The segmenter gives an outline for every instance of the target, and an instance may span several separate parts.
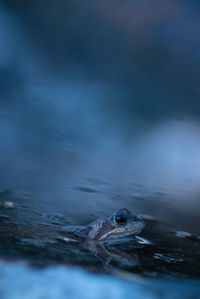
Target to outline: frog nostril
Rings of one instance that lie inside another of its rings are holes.
[[[118,224],[122,225],[126,224],[127,220],[127,216],[123,215],[117,215],[114,217],[114,221]]]

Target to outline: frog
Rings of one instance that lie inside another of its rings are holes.
[[[66,236],[61,240],[69,243],[78,241],[81,246],[88,251],[99,260],[101,261],[106,272],[113,272],[115,269],[111,262],[117,263],[120,268],[131,268],[139,264],[137,253],[131,251],[131,255],[119,246],[126,244],[127,248],[131,248],[131,249],[143,247],[146,242],[141,238],[137,236],[141,232],[145,225],[143,217],[133,214],[128,208],[120,208],[114,212],[111,216],[105,217],[101,217],[86,226],[77,226],[67,227],[64,234]]]
[[[73,234],[77,237],[83,240],[104,241],[115,241],[140,234],[145,225],[144,221],[141,217],[131,213],[129,209],[125,208],[120,208],[109,217],[101,217],[86,226],[72,228]]]

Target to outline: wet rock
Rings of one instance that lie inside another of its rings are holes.
[[[182,231],[177,231],[176,234],[177,237],[183,238],[187,238],[192,236],[190,233]]]

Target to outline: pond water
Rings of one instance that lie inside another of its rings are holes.
[[[144,215],[146,227],[140,236],[139,242],[134,242],[132,239],[124,243],[114,244],[104,244],[93,241],[89,243],[85,241],[75,240],[68,235],[68,228],[71,223],[70,218],[62,214],[49,214],[33,209],[27,202],[27,194],[21,196],[9,191],[2,191],[1,194],[0,220],[1,218],[0,235],[0,251],[1,257],[11,260],[25,260],[33,265],[41,267],[58,264],[73,265],[78,265],[95,272],[116,274],[119,269],[147,277],[167,277],[196,278],[200,276],[199,266],[200,256],[199,246],[200,242],[200,236],[191,234],[186,232],[177,231],[165,225],[164,221],[154,219],[148,215]],[[80,220],[77,224],[82,224]]]
[[[95,1],[86,1],[84,5],[79,1],[61,1],[45,1],[36,6],[35,1],[24,2],[19,5],[17,1],[0,1],[0,35],[3,41],[0,53],[0,249],[0,258],[12,261],[26,261],[35,267],[44,267],[50,265],[80,266],[92,272],[139,279],[153,278],[176,279],[199,279],[200,275],[200,159],[199,50],[200,46],[198,30],[199,20],[199,4],[192,0],[190,5],[183,1],[149,1],[126,1],[126,5],[117,0],[113,8],[112,1],[104,1],[102,6]],[[135,214],[144,216],[146,226],[137,240],[111,245],[71,239],[66,233],[69,226],[86,225],[101,216],[110,216],[117,208],[126,207]]]

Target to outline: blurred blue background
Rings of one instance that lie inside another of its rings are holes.
[[[84,0],[30,1],[0,0],[0,7],[0,169],[0,190],[10,189],[28,194],[27,199],[34,209],[44,212],[62,212],[73,223],[83,224],[100,215],[109,214],[115,208],[126,206],[137,213],[153,215],[168,225],[187,231],[198,232],[200,205],[200,83],[200,6],[198,1],[130,0],[106,0],[98,1]]]

